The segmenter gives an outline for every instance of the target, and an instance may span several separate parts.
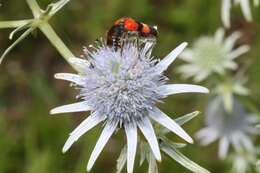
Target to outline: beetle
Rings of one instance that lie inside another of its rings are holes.
[[[116,50],[121,47],[122,47],[122,40],[124,39],[137,38],[140,40],[156,41],[156,39],[158,35],[157,27],[153,26],[140,22],[137,21],[132,18],[126,17],[122,17],[114,22],[114,24],[109,30],[107,33],[107,45],[114,48]]]

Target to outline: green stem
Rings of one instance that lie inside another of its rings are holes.
[[[53,29],[48,23],[42,23],[39,27],[39,28],[49,40],[52,44],[59,52],[65,59],[74,69],[78,71],[76,67],[72,64],[69,61],[70,58],[75,57],[74,55],[69,49],[63,42]]]
[[[32,11],[34,17],[37,18],[41,15],[41,9],[37,2],[35,1],[37,0],[26,0],[26,1],[28,5]]]
[[[36,0],[26,0],[26,1],[32,12],[35,19],[31,26],[33,31],[35,28],[39,28],[49,40],[52,44],[64,58],[76,71],[80,72],[75,65],[71,64],[69,60],[70,58],[75,57],[71,51],[69,49],[63,42],[53,29],[48,23],[49,18],[40,19],[41,15],[42,15],[42,11],[39,5]],[[0,28],[16,27],[20,27],[27,24],[31,20],[22,20],[18,21],[6,21],[0,22]],[[8,49],[7,49],[6,53],[0,58],[0,61],[18,42],[21,39],[19,39]],[[30,33],[31,29],[27,30],[22,36],[22,39]],[[61,5],[65,5],[68,1],[64,1]]]
[[[29,20],[22,20],[8,21],[0,21],[0,29],[5,28],[15,28],[25,25],[30,22],[34,20],[30,19],[27,19]]]

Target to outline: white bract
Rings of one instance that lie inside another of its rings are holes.
[[[183,50],[188,43],[183,43],[175,49],[161,61],[150,56],[153,46],[151,43],[145,43],[141,46],[134,42],[126,42],[122,48],[118,51],[103,44],[97,46],[93,51],[85,50],[88,61],[77,58],[72,58],[70,62],[82,70],[79,74],[60,73],[55,75],[56,78],[72,82],[80,92],[77,98],[82,100],[80,102],[55,108],[51,110],[51,114],[91,111],[91,115],[84,120],[70,135],[62,151],[66,152],[81,136],[100,123],[105,123],[104,128],[90,157],[87,167],[88,172],[92,168],[96,160],[112,135],[117,128],[124,128],[127,139],[127,169],[128,173],[132,173],[133,171],[138,139],[137,129],[139,128],[150,146],[156,159],[161,162],[160,149],[157,140],[151,121],[152,120],[167,128],[189,143],[193,142],[192,138],[173,120],[154,105],[165,97],[175,94],[192,92],[197,93],[208,93],[208,89],[201,86],[185,84],[166,84],[167,80],[163,73]]]
[[[257,151],[252,151],[254,152],[245,152],[232,154],[228,159],[232,164],[232,168],[231,172],[234,173],[240,173],[255,172],[253,171],[254,169],[256,173],[260,173],[258,172],[260,171],[255,164],[257,156],[256,158],[256,155]]]
[[[239,32],[235,32],[226,38],[224,36],[225,34],[222,28],[215,33],[214,37],[206,36],[201,37],[194,43],[192,48],[185,50],[180,56],[180,58],[188,63],[180,66],[178,70],[183,76],[185,78],[193,77],[194,81],[198,82],[203,80],[213,73],[224,74],[226,69],[236,69],[237,65],[233,60],[245,53],[249,50],[249,45],[243,45],[236,48],[235,47],[236,42],[241,36]]]
[[[247,81],[247,78],[246,78],[239,73],[236,76],[231,79],[227,78],[228,79],[218,84],[214,90],[213,88],[213,93],[214,91],[216,95],[222,96],[224,101],[224,105],[227,111],[229,112],[232,110],[233,102],[233,96],[236,95],[248,96],[250,94],[250,90],[244,86]]]
[[[252,21],[252,16],[250,6],[250,0],[222,0],[222,5],[221,14],[222,22],[223,22],[225,27],[229,28],[231,24],[230,25],[231,21],[230,23],[231,14],[230,16],[232,6],[235,5],[240,5],[241,7],[242,12],[244,16],[247,21]],[[254,6],[259,6],[260,2],[259,0],[254,0]]]
[[[230,145],[232,145],[237,153],[246,152],[250,152],[254,151],[254,146],[252,141],[249,135],[255,134],[259,134],[259,131],[255,128],[255,124],[260,120],[254,115],[246,113],[244,109],[240,103],[234,97],[233,102],[233,109],[229,113],[224,106],[223,97],[215,97],[209,104],[205,114],[206,118],[205,122],[207,127],[200,130],[196,135],[201,144],[205,146],[215,141],[219,138],[219,156],[221,159],[225,159],[227,155],[228,151]]]

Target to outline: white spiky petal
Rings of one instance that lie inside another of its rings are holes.
[[[221,18],[225,27],[229,28],[231,26],[230,22],[231,14],[230,16],[232,5],[240,5],[241,9],[242,12],[244,16],[247,21],[252,21],[252,16],[250,6],[250,0],[222,0]],[[259,6],[259,0],[254,0],[254,6],[257,7]]]
[[[132,126],[128,124],[129,125],[125,125],[125,130],[127,138],[127,172],[129,173],[133,173],[134,164],[135,158],[137,147],[137,129],[136,125],[132,125]]]
[[[164,126],[188,142],[193,143],[192,139],[177,123],[161,111],[155,105],[157,102],[169,95],[184,93],[209,93],[208,89],[201,86],[185,84],[166,84],[167,78],[162,74],[183,50],[187,45],[187,43],[182,43],[168,55],[160,61],[151,57],[152,49],[154,45],[148,42],[140,45],[135,42],[127,42],[123,47],[121,51],[117,51],[103,44],[100,45],[92,51],[85,50],[88,61],[83,59],[73,58],[69,59],[70,63],[80,69],[79,74],[61,73],[56,74],[55,77],[72,83],[80,92],[77,98],[83,100],[79,102],[59,107],[51,110],[51,114],[74,112],[91,111],[91,115],[84,120],[70,135],[63,148],[64,153],[83,135],[101,122],[105,122],[105,126],[90,157],[87,167],[88,172],[92,168],[95,162],[117,127],[124,127],[127,139],[127,173],[133,173],[137,144],[137,129],[138,127],[146,139],[156,159],[161,162],[161,155],[159,146],[155,132],[152,124],[151,119]]]

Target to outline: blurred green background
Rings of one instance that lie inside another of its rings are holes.
[[[66,82],[54,80],[53,75],[58,72],[73,72],[72,69],[52,46],[40,31],[26,39],[11,52],[0,67],[0,173],[83,173],[92,150],[101,131],[101,125],[85,135],[65,154],[60,153],[69,133],[88,115],[80,113],[52,116],[48,113],[50,109],[59,105],[75,102],[76,91],[69,86]],[[83,54],[82,47],[93,43],[96,38],[104,36],[115,19],[124,16],[129,16],[149,24],[158,25],[160,34],[157,45],[154,51],[155,56],[162,57],[183,41],[191,42],[201,35],[213,34],[218,27],[222,26],[220,19],[221,0],[215,0],[90,0],[73,0],[50,21],[56,31],[75,54],[79,56]],[[235,8],[233,12],[233,26],[228,32],[239,30],[244,34],[240,42],[252,45],[251,51],[239,59],[239,65],[251,64],[247,71],[249,79],[247,86],[251,89],[251,95],[248,99],[256,109],[260,108],[259,98],[260,94],[260,32],[260,9],[252,8],[255,23],[246,23],[240,12],[240,8]],[[173,118],[197,110],[203,111],[199,117],[187,124],[184,128],[192,135],[203,126],[203,113],[208,97],[204,95],[185,94],[169,97],[160,107]],[[217,160],[217,143],[205,148],[199,147],[196,143],[181,150],[184,154],[194,161],[215,173],[230,173],[230,164]],[[95,165],[92,173],[115,172],[116,166],[116,160],[125,141],[124,134],[120,132],[113,136]],[[0,20],[11,20],[31,18],[31,12],[24,1],[10,0],[0,0]],[[165,156],[159,167],[161,173],[185,173],[189,171]],[[193,81],[183,81],[175,72],[175,68],[181,63],[178,59],[167,72],[172,82],[191,83]],[[12,43],[8,39],[9,29],[0,30],[0,53]],[[147,165],[136,167],[135,172],[140,173],[147,172]],[[38,0],[42,7],[46,6],[51,0]],[[208,86],[207,82],[202,85]]]

